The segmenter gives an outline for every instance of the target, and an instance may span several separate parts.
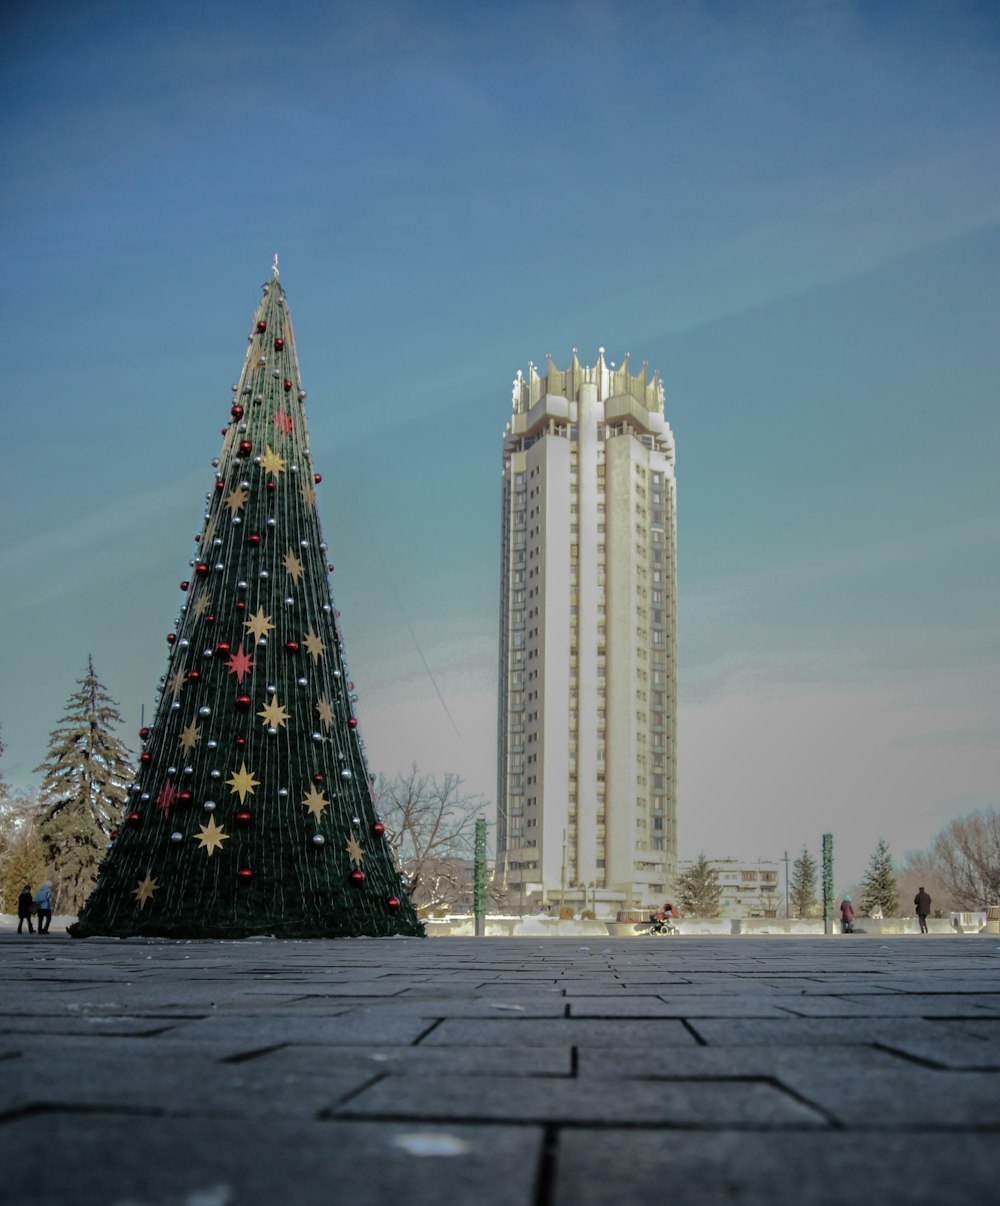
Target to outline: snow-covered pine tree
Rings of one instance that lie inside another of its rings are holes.
[[[123,722],[117,706],[95,673],[92,656],[88,656],[86,672],[67,702],[65,715],[50,735],[47,755],[36,771],[42,773],[37,831],[45,864],[52,881],[55,912],[76,914],[92,890],[109,835],[122,812],[134,771],[128,751],[113,730]]]
[[[175,629],[168,634],[169,659],[152,725],[143,731],[139,770],[126,811],[91,896],[71,932],[77,938],[94,934],[232,938],[262,933],[288,938],[423,934],[373,803],[372,781],[354,707],[357,700],[328,576],[332,570],[317,508],[318,482],[310,453],[294,332],[276,264],[251,323],[243,367],[233,393],[191,571],[180,585],[185,598]]]

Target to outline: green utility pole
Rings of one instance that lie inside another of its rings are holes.
[[[832,934],[834,905],[833,896],[833,834],[823,834],[822,839],[822,873],[824,924],[824,934]]]
[[[475,824],[474,869],[474,897],[475,937],[485,936],[486,902],[486,822],[484,817],[478,817]]]

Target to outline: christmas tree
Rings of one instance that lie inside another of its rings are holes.
[[[327,573],[332,572],[317,510],[317,483],[310,454],[294,335],[276,263],[252,322],[246,356],[229,415],[189,579],[180,583],[185,598],[175,627],[153,724],[143,730],[139,772],[99,873],[96,886],[71,931],[77,938],[92,935],[232,938],[258,934],[301,938],[422,933],[373,804],[372,781],[354,707],[355,695]]]
[[[85,674],[66,706],[66,713],[50,735],[47,757],[36,770],[45,773],[40,793],[42,803],[37,828],[46,867],[52,872],[55,907],[59,913],[77,913],[93,888],[97,871],[109,835],[125,804],[134,770],[128,751],[113,731],[123,722],[116,704],[97,677],[91,656]]]

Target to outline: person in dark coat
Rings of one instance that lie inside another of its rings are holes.
[[[843,933],[853,933],[853,924],[855,915],[850,895],[844,897],[840,908]]]
[[[32,922],[32,916],[33,900],[30,885],[25,885],[18,898],[18,934],[22,933],[22,927],[25,920],[28,922],[28,933],[34,933],[34,928]]]
[[[920,927],[920,932],[924,934],[928,933],[927,918],[931,910],[931,898],[922,885],[914,899],[914,903]]]

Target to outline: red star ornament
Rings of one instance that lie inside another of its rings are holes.
[[[227,664],[229,671],[237,676],[237,681],[241,686],[244,677],[253,666],[253,662],[248,653],[244,651],[241,645],[237,651],[233,654]]]
[[[170,808],[176,801],[178,797],[178,793],[168,777],[157,798],[157,806],[164,816],[168,818]]]

